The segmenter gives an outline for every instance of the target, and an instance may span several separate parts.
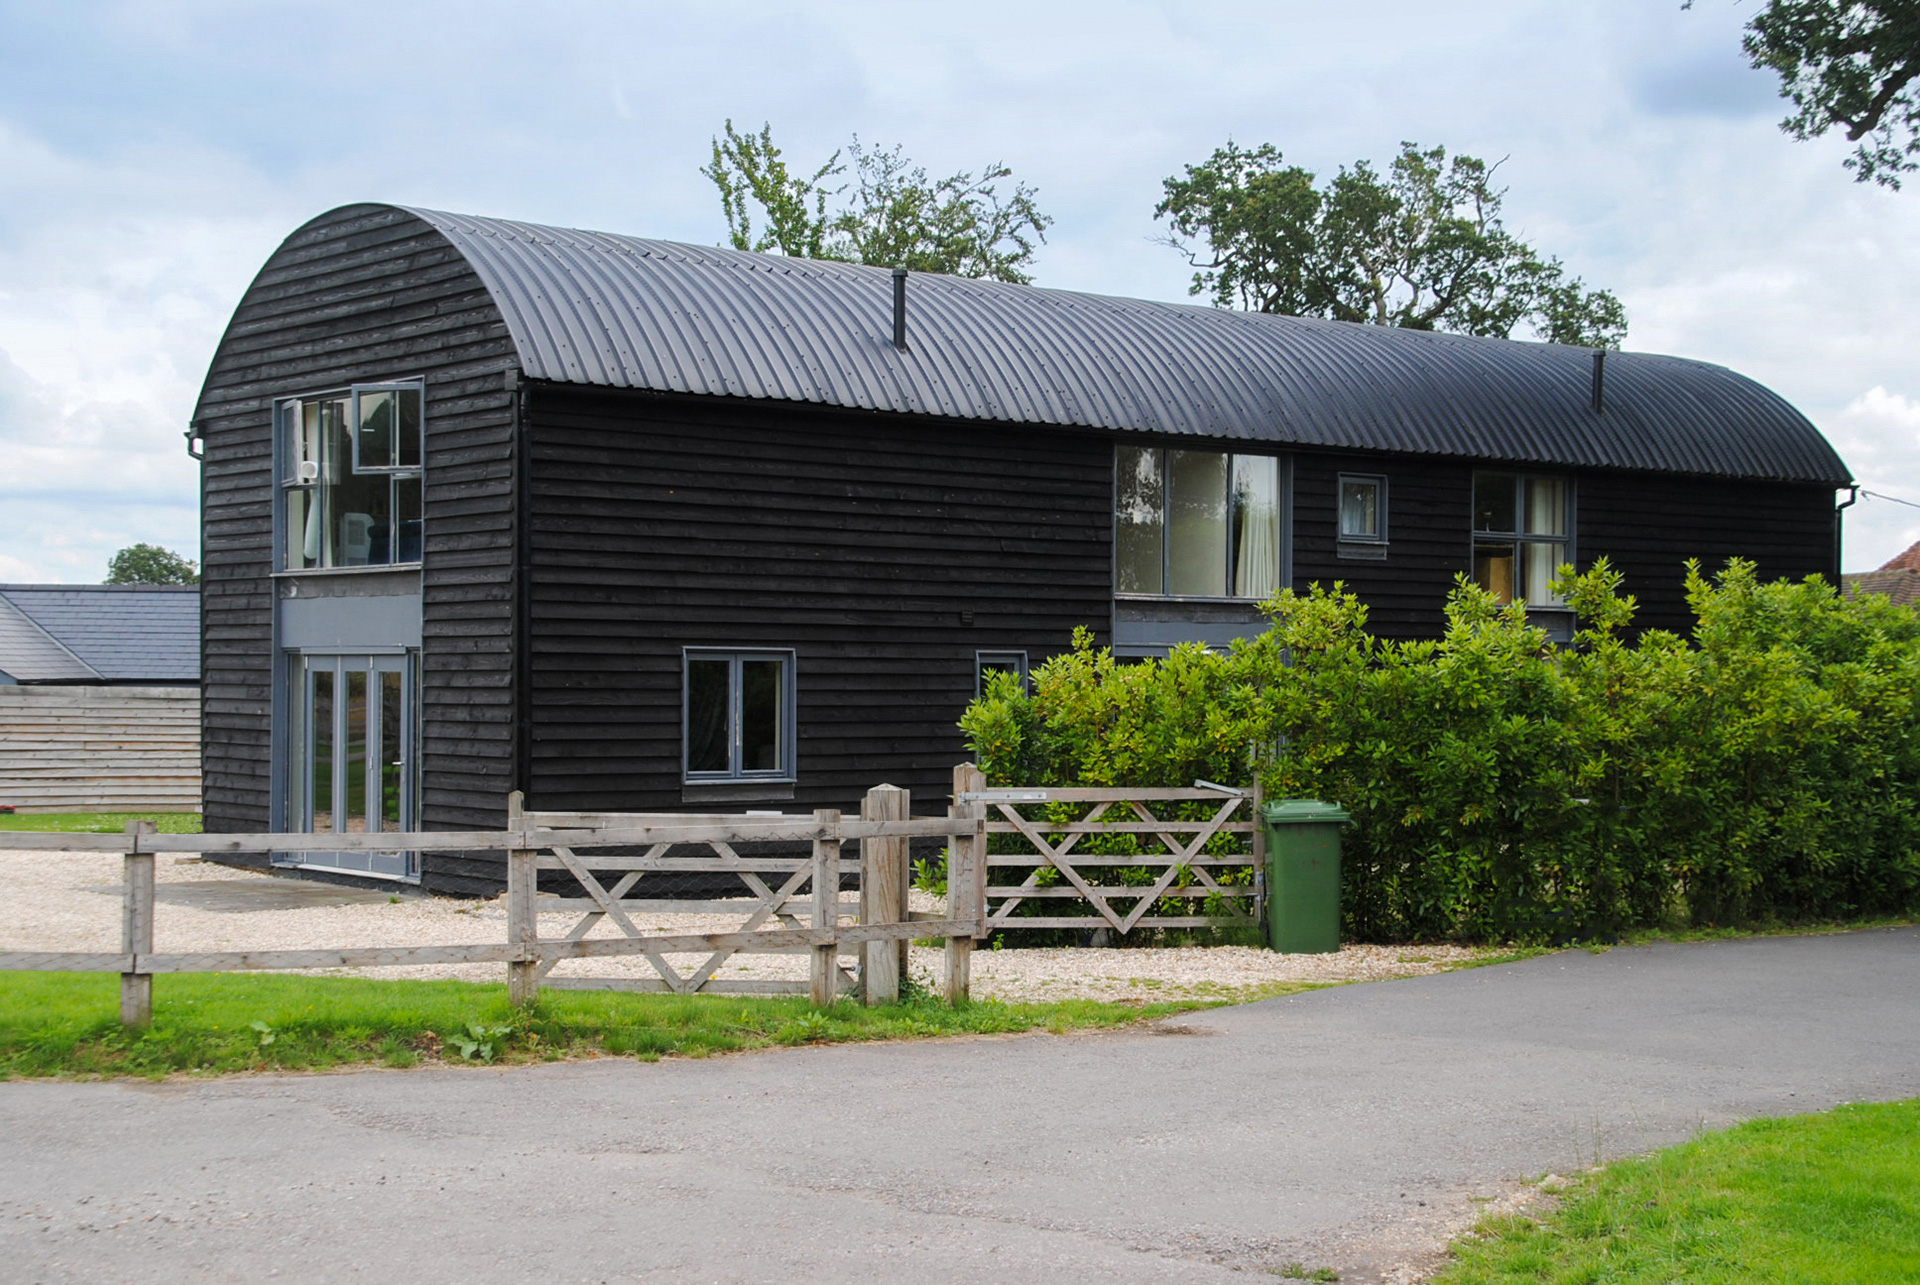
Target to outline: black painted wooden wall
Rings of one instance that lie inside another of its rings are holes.
[[[1516,470],[1557,474],[1573,479],[1574,560],[1583,570],[1604,554],[1625,577],[1621,590],[1639,600],[1634,629],[1665,629],[1685,635],[1692,628],[1683,585],[1683,562],[1694,557],[1710,572],[1735,556],[1754,560],[1765,579],[1837,575],[1833,537],[1834,492],[1827,486],[1624,473],[1529,468]],[[1406,457],[1302,453],[1295,456],[1294,581],[1297,588],[1340,580],[1368,604],[1373,632],[1395,638],[1435,637],[1442,627],[1442,607],[1456,574],[1471,571],[1471,463]],[[1389,555],[1382,562],[1346,559],[1337,556],[1336,495],[1340,472],[1387,476]]]
[[[973,695],[976,650],[1025,649],[1034,663],[1069,646],[1074,626],[1090,625],[1105,644],[1110,613],[1111,445],[1105,438],[1069,432],[847,414],[786,405],[609,393],[545,386],[530,391],[531,539],[532,805],[547,808],[680,809],[682,648],[691,645],[795,648],[799,783],[792,802],[733,803],[727,807],[857,808],[863,792],[884,780],[914,790],[920,809],[943,809],[953,766],[966,756],[955,722]]]
[[[501,374],[513,362],[511,342],[487,293],[464,260],[428,226],[391,208],[367,206],[336,211],[300,229],[272,256],[244,297],[212,364],[195,420],[204,436],[202,561],[205,820],[209,832],[261,831],[268,827],[272,658],[272,408],[275,398],[327,391],[357,381],[426,376],[429,425],[425,473],[423,822],[430,828],[468,828],[502,822],[511,769],[512,400]]]

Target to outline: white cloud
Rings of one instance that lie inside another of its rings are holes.
[[[1852,466],[1863,490],[1860,500],[1845,513],[1844,564],[1848,571],[1863,571],[1877,567],[1920,540],[1920,506],[1920,481],[1920,400],[1876,386],[1854,399],[1829,422],[1829,438]]]

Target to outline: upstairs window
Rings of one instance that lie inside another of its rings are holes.
[[[1338,540],[1344,544],[1384,545],[1387,541],[1386,478],[1375,475],[1340,474],[1338,480],[1339,491],[1338,512]]]
[[[1559,567],[1570,560],[1569,484],[1565,478],[1489,472],[1475,474],[1473,485],[1473,572],[1475,581],[1504,603],[1522,601],[1532,607],[1563,608],[1566,602],[1549,587]]]
[[[738,651],[695,647],[684,652],[684,780],[689,783],[793,780],[795,764],[793,651]]]
[[[292,570],[419,563],[422,551],[423,384],[357,385],[347,391],[281,403],[278,410],[285,541],[282,566]]]
[[[1277,457],[1124,446],[1116,449],[1116,591],[1132,595],[1266,599],[1280,588],[1280,462]]]

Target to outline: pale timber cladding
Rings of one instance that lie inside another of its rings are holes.
[[[24,812],[194,811],[200,803],[200,692],[190,687],[77,685],[0,686],[0,801]]]
[[[269,262],[238,309],[208,377],[195,423],[205,438],[203,582],[206,825],[210,831],[267,831],[270,827],[273,550],[272,406],[275,399],[381,378],[425,376],[433,426],[427,439],[423,589],[423,825],[432,828],[483,828],[503,824],[512,764],[514,401],[501,376],[513,359],[513,344],[486,290],[443,236],[397,208],[358,206],[323,217],[298,231]]]

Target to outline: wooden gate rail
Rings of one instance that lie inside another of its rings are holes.
[[[1263,834],[1257,820],[1258,786],[1251,793],[1198,783],[1192,788],[988,788],[978,782],[959,796],[984,817],[983,836],[1018,836],[1032,849],[1026,852],[989,852],[976,864],[985,930],[1106,927],[1124,935],[1138,928],[1257,927],[1263,922],[1265,887]],[[1119,855],[1079,853],[1074,850],[1088,835],[1136,835],[1157,840],[1164,851]],[[1167,898],[1209,901],[1234,907],[1230,914],[1153,915],[1154,904]],[[1018,908],[1029,901],[1077,900],[1093,908],[1095,916],[1015,915]],[[1160,868],[1151,885],[1113,885],[1092,882],[1101,867]],[[1158,818],[1148,805],[1195,802],[1216,804],[1212,816],[1195,821]],[[1070,821],[1031,820],[1019,808],[1052,803],[1089,804],[1092,808]],[[1247,835],[1241,853],[1206,853],[1209,842],[1222,834]],[[990,882],[993,868],[1027,870],[1019,884]],[[1222,883],[1217,876],[1230,870],[1249,870],[1248,883]],[[1056,871],[1066,884],[1043,886],[1039,881],[1047,870]],[[1106,814],[1117,805],[1126,810],[1112,820]],[[1119,910],[1114,901],[1131,901],[1131,909]]]
[[[971,942],[982,930],[981,903],[961,895],[939,916],[909,914],[905,902],[907,847],[912,838],[945,838],[962,871],[983,844],[977,818],[910,818],[906,792],[882,786],[868,797],[878,819],[849,820],[824,810],[810,817],[650,816],[643,814],[521,814],[519,795],[510,798],[510,814],[521,823],[503,831],[386,832],[373,834],[157,834],[151,821],[130,822],[124,835],[19,832],[0,835],[0,848],[36,851],[118,852],[124,861],[122,947],[116,952],[0,950],[0,970],[118,972],[122,977],[122,1020],[133,1026],[151,1023],[151,976],[166,973],[505,962],[512,999],[521,1004],[535,999],[542,975],[561,959],[644,955],[660,970],[664,953],[808,952],[813,961],[807,990],[817,1004],[831,1003],[852,979],[836,960],[844,945],[893,959],[909,939],[935,937]],[[154,856],[161,853],[230,855],[352,850],[507,851],[508,941],[450,945],[166,953],[153,948]],[[702,914],[708,903],[623,897],[645,870],[790,873],[778,892],[762,883],[754,911],[740,931],[640,935],[630,914],[651,909]],[[586,909],[589,918],[610,917],[623,929],[621,938],[539,937],[538,870],[567,870],[589,894],[586,898],[553,898],[553,909]],[[862,900],[844,903],[839,896],[841,844],[861,840]],[[811,858],[740,858],[733,844],[810,842]],[[873,969],[865,976],[867,1003],[897,999],[900,970]],[[548,985],[630,989],[631,979],[553,979]],[[671,859],[666,851],[680,844],[706,844],[717,853],[713,858]],[[965,967],[947,976],[947,997],[961,1003],[969,995]],[[795,982],[733,983],[746,993],[769,993]],[[580,848],[647,847],[645,854],[581,854]],[[812,883],[804,914],[788,908],[801,882]],[[663,977],[653,988],[691,990],[698,971],[677,986]],[[593,872],[624,871],[610,890]],[[869,887],[898,896],[886,905],[868,894]]]

